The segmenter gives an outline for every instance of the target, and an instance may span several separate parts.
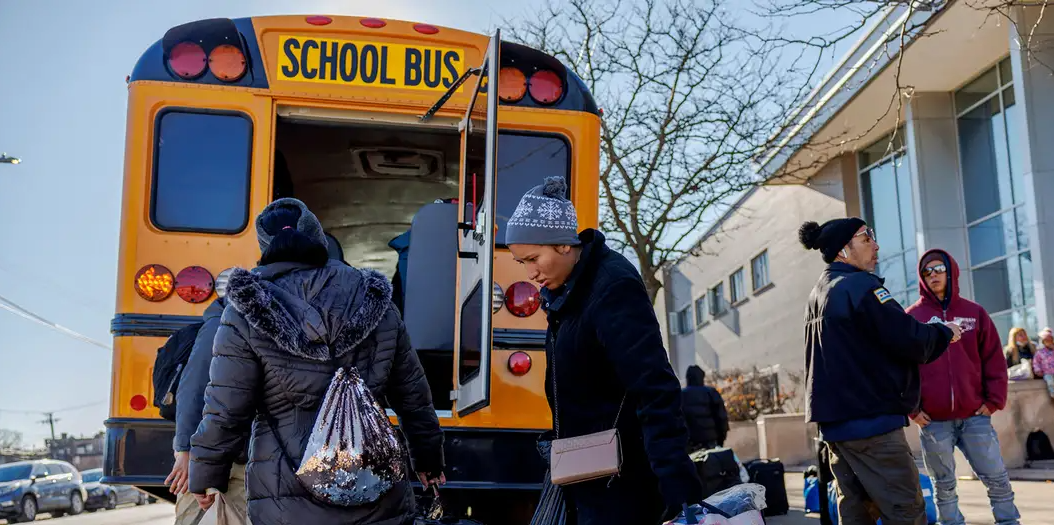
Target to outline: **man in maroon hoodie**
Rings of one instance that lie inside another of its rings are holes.
[[[958,507],[954,453],[956,446],[961,450],[987,489],[995,520],[998,525],[1018,524],[1020,518],[1007,472],[1001,457],[1000,445],[991,421],[991,414],[1004,408],[1007,400],[1008,377],[999,334],[988,313],[979,305],[959,296],[959,269],[955,260],[944,250],[929,250],[921,259],[918,267],[920,299],[906,310],[919,321],[929,323],[957,322],[963,329],[962,337],[934,362],[920,366],[921,382],[920,410],[912,417],[919,426],[925,464],[934,481],[939,522],[943,525],[964,524],[965,520]]]

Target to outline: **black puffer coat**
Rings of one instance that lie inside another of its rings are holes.
[[[727,411],[722,397],[714,388],[705,386],[705,373],[697,366],[692,365],[686,373],[687,387],[682,390],[683,409],[689,432],[689,439],[690,449],[711,448],[724,444],[729,428]]]
[[[545,307],[549,315],[546,381],[546,395],[559,424],[558,437],[565,438],[609,430],[618,422],[623,462],[620,476],[568,485],[564,490],[574,507],[578,525],[656,525],[662,522],[667,510],[680,511],[682,504],[702,501],[702,487],[687,452],[688,436],[681,405],[681,389],[663,346],[659,325],[640,274],[625,257],[607,247],[602,233],[586,229],[579,236],[583,244],[582,254],[566,285],[557,292],[543,291]]]
[[[408,442],[414,469],[421,472],[439,473],[443,467],[443,439],[424,372],[409,341],[403,324],[391,302],[391,286],[381,274],[332,261],[323,269],[292,263],[275,263],[250,272],[238,271],[231,276],[226,295],[231,304],[225,309],[215,343],[210,385],[206,388],[204,419],[191,443],[190,491],[203,494],[210,487],[225,490],[231,465],[243,448],[244,428],[252,427],[250,455],[246,476],[250,520],[255,524],[359,524],[402,525],[413,510],[413,493],[408,481],[396,485],[375,504],[348,509],[317,504],[301,487],[282,452],[282,445],[299,465],[316,413],[337,366],[355,365],[378,401],[396,411]],[[256,414],[258,407],[266,408],[279,435],[274,434],[265,416]],[[360,345],[357,362],[352,363],[355,346]],[[336,356],[336,365],[329,360],[330,349]]]

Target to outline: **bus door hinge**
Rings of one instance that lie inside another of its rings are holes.
[[[452,401],[456,401],[458,398],[458,390],[451,390],[449,394],[449,400]]]

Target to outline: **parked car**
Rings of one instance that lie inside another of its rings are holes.
[[[69,463],[53,460],[36,460],[18,462],[0,465],[0,518],[6,518],[9,523],[17,523],[34,521],[40,512],[46,512],[55,517],[80,514],[84,509],[86,494],[80,473]]]
[[[133,503],[137,505],[145,505],[148,501],[148,495],[130,485],[108,485],[100,482],[103,473],[101,468],[84,470],[81,474],[87,495],[85,502],[85,510],[90,513],[100,509],[112,510],[119,505]]]

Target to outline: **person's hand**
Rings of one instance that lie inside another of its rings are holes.
[[[954,322],[945,322],[945,326],[952,330],[953,336],[950,343],[955,343],[961,338],[962,334],[962,329],[960,325]]]
[[[921,411],[915,416],[914,415],[913,421],[920,427],[925,427],[932,422],[930,418],[925,412]]]
[[[418,473],[418,477],[423,486],[427,488],[431,485],[444,485],[446,482],[445,474],[441,472],[438,477],[434,477],[434,474],[424,473]]]
[[[176,495],[180,495],[188,491],[189,479],[188,473],[189,469],[189,452],[174,452],[175,462],[171,472],[165,480],[164,484],[170,487],[170,492]]]
[[[983,416],[991,416],[992,414],[991,410],[989,409],[987,405],[983,404],[982,405],[977,411],[974,415]]]
[[[193,494],[198,503],[200,508],[204,511],[206,511],[214,504],[216,495],[217,494],[213,493],[209,494]]]

